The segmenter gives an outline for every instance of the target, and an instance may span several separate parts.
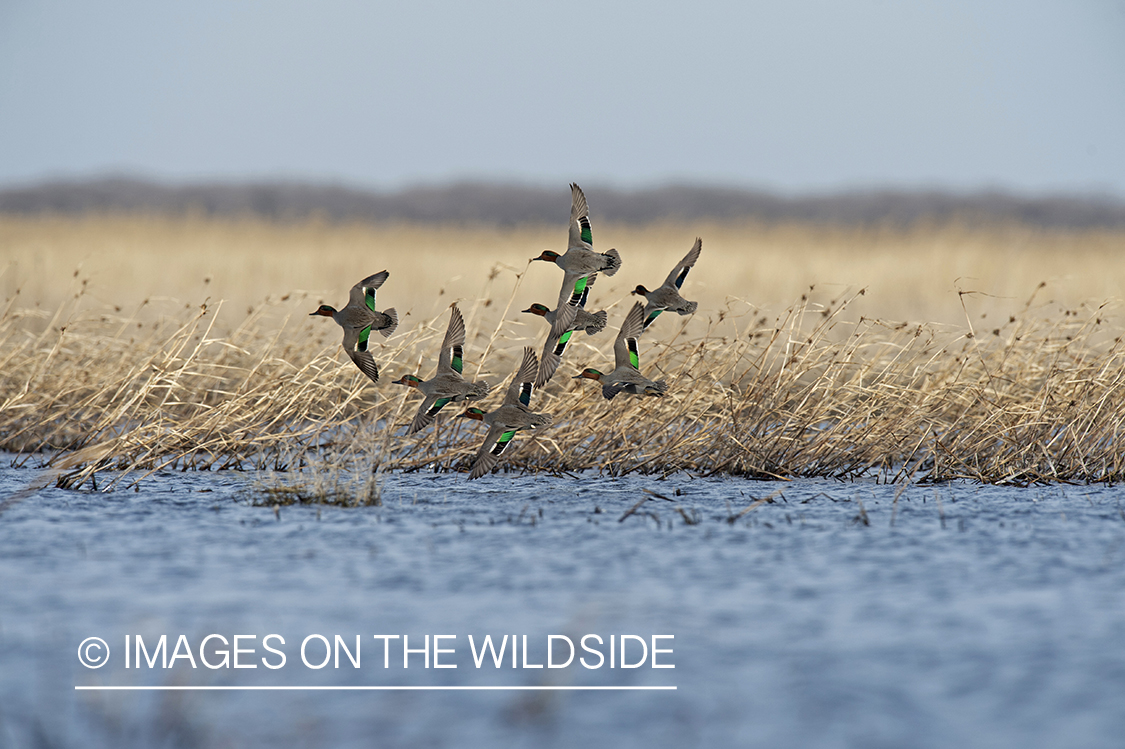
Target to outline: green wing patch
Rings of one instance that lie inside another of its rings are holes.
[[[366,306],[372,311],[375,311],[376,289],[369,287],[365,287],[364,290]]]
[[[525,406],[530,406],[530,400],[533,388],[533,384],[530,382],[525,382],[521,384],[519,400]]]
[[[633,338],[629,338],[627,341],[629,356],[629,360],[632,367],[639,370],[639,357],[637,343],[637,339]]]
[[[647,329],[647,327],[651,325],[654,320],[660,315],[663,310],[654,310],[648,317],[644,323],[643,327]]]
[[[356,350],[360,352],[366,352],[368,348],[368,341],[371,331],[371,326],[367,326],[360,331],[356,346]]]
[[[566,331],[559,339],[554,350],[554,355],[561,356],[565,350],[568,343],[572,335],[573,331]]]
[[[579,219],[581,230],[580,236],[582,241],[592,245],[592,234],[591,225],[588,217],[583,217]]]
[[[588,283],[588,278],[584,277],[577,281],[571,295],[569,304],[572,306],[581,306],[584,302],[584,298]]]
[[[510,430],[501,434],[501,435],[491,450],[491,454],[498,456],[506,449],[510,442],[516,434],[516,430]]]
[[[451,368],[459,374],[462,374],[463,368],[463,350],[461,345],[455,345],[452,347]]]
[[[440,398],[435,403],[427,412],[427,415],[431,416],[435,415],[446,405],[453,400],[450,398]]]

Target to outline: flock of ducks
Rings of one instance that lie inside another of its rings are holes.
[[[528,347],[499,407],[489,413],[472,406],[458,416],[484,422],[490,428],[470,470],[470,480],[491,472],[517,432],[550,425],[551,416],[530,410],[532,391],[545,385],[555,375],[571,337],[579,330],[594,336],[607,326],[607,311],[589,312],[585,307],[598,273],[614,276],[623,263],[616,248],[600,254],[594,250],[587,200],[579,185],[571,183],[572,203],[567,251],[563,254],[548,250],[532,260],[555,263],[565,274],[555,309],[536,302],[523,312],[542,316],[550,326],[541,357]],[[631,293],[645,298],[629,309],[614,344],[614,369],[607,373],[589,367],[573,378],[599,381],[606,400],[620,394],[663,396],[669,388],[665,381],[646,378],[640,371],[638,339],[664,310],[687,316],[697,311],[697,302],[685,300],[679,293],[686,276],[699,258],[703,242],[697,238],[692,248],[668,275],[663,284],[652,291],[639,284]],[[393,383],[417,389],[425,396],[407,432],[414,435],[429,425],[447,404],[481,400],[491,392],[489,383],[467,381],[463,376],[463,349],[466,337],[464,320],[454,304],[434,376],[426,381],[415,375],[405,375]],[[386,270],[363,279],[352,287],[348,304],[341,311],[324,304],[311,314],[330,317],[343,328],[342,347],[355,364],[372,382],[378,383],[379,372],[368,346],[373,331],[389,337],[399,325],[396,309],[375,310],[376,292],[390,275]]]

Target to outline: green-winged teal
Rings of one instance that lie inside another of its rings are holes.
[[[495,410],[487,413],[478,408],[470,408],[459,416],[479,420],[489,425],[489,430],[472,466],[469,477],[473,479],[481,477],[493,469],[517,432],[524,429],[535,429],[551,424],[551,415],[532,412],[529,407],[530,399],[534,387],[533,382],[538,369],[538,363],[533,350],[529,347],[524,349],[522,363],[507,390],[502,405]]]
[[[540,256],[531,259],[556,263],[565,273],[556,310],[564,304],[577,305],[585,289],[587,279],[595,273],[603,272],[608,276],[613,276],[621,266],[621,257],[615,248],[603,254],[592,250],[592,233],[585,196],[577,184],[571,183],[572,205],[567,252],[561,255],[551,250],[544,250]],[[565,332],[555,324],[552,331],[553,335],[560,336]]]
[[[586,378],[602,382],[603,397],[611,400],[617,393],[622,392],[639,395],[663,396],[667,390],[667,383],[663,380],[654,381],[644,377],[639,371],[638,338],[643,331],[643,318],[644,306],[638,301],[626,316],[614,345],[615,361],[615,368],[611,373],[605,374],[593,368],[587,368],[573,379]]]
[[[374,382],[378,382],[378,368],[367,348],[371,331],[378,331],[388,338],[398,326],[398,316],[394,307],[378,313],[375,309],[376,290],[388,279],[389,273],[385,270],[365,278],[352,287],[348,304],[339,311],[329,305],[322,305],[309,316],[329,316],[343,328],[343,348],[359,369]]]
[[[639,284],[632,293],[644,296],[647,302],[644,311],[644,329],[648,328],[656,318],[665,310],[675,312],[681,315],[693,314],[697,310],[698,303],[694,301],[687,301],[680,295],[679,291],[689,271],[699,258],[702,242],[701,238],[697,238],[691,249],[679,263],[675,266],[661,286],[651,291]]]
[[[466,336],[463,318],[455,303],[451,308],[450,321],[443,341],[435,376],[428,380],[422,380],[414,375],[405,375],[394,383],[416,388],[425,396],[406,434],[414,434],[431,423],[439,411],[449,403],[480,399],[487,395],[492,387],[486,382],[470,382],[463,378],[463,348]]]
[[[593,335],[604,329],[607,321],[607,314],[604,310],[592,313],[584,309],[590,290],[594,283],[598,274],[593,274],[586,281],[585,287],[576,308],[566,304],[552,311],[544,304],[534,304],[522,312],[535,314],[544,317],[551,325],[540,361],[539,371],[535,383],[535,388],[541,388],[552,378],[560,363],[563,354],[574,332],[584,329],[587,335]],[[559,318],[560,310],[562,315],[573,316],[573,323],[558,325],[566,329],[559,335],[555,335],[556,322]]]

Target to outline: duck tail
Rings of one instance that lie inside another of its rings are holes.
[[[694,314],[698,307],[698,302],[692,301],[688,301],[683,311],[680,312],[681,315],[687,315]]]
[[[389,337],[396,331],[399,321],[397,311],[393,308],[389,308],[383,311],[383,314],[390,318],[390,323],[386,328],[381,328],[379,332],[385,337]]]
[[[604,310],[591,314],[595,321],[585,327],[585,332],[589,335],[593,335],[598,333],[606,327],[608,318],[607,312]]]
[[[614,247],[602,255],[606,260],[606,265],[601,271],[607,276],[612,276],[620,269],[622,262],[620,255]]]
[[[473,382],[470,392],[466,396],[466,400],[483,398],[488,395],[491,390],[491,386],[484,381]]]
[[[662,396],[666,394],[668,387],[665,380],[658,380],[654,382],[649,394],[657,396]]]

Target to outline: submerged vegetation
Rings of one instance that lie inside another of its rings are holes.
[[[961,323],[890,321],[868,314],[882,305],[873,292],[814,284],[792,290],[798,301],[771,309],[733,295],[719,295],[701,285],[691,290],[701,301],[695,317],[663,320],[641,340],[647,369],[670,383],[667,397],[602,399],[599,389],[571,376],[608,357],[614,337],[577,338],[555,379],[536,395],[536,410],[552,414],[552,427],[521,437],[506,454],[508,471],[729,475],[763,478],[814,477],[939,481],[961,478],[990,483],[1115,482],[1125,479],[1125,451],[1119,438],[1125,413],[1124,324],[1120,302],[1065,304],[1051,286],[1030,285],[1022,301],[940,289],[961,312]],[[307,318],[321,298],[308,292],[275,295],[245,311],[220,302],[184,303],[152,298],[128,311],[94,302],[82,272],[61,274],[72,296],[46,311],[12,292],[0,310],[0,449],[16,453],[15,461],[55,468],[60,487],[126,488],[156,470],[227,469],[279,472],[302,470],[302,485],[267,480],[266,501],[378,502],[381,472],[467,470],[484,435],[475,422],[444,412],[425,433],[406,435],[420,398],[408,388],[372,385],[341,352],[337,333]],[[542,322],[513,320],[529,300],[522,267],[493,266],[485,291],[460,303],[468,325],[466,378],[488,380],[497,403],[522,347],[542,336]],[[387,378],[431,371],[448,318],[448,295],[414,314],[374,355]],[[633,299],[620,288],[600,288],[614,328]],[[621,253],[637,272],[649,267],[640,248]],[[380,299],[396,301],[394,269]],[[733,257],[716,252],[710,262],[730,265]],[[364,259],[359,276],[373,266]]]

